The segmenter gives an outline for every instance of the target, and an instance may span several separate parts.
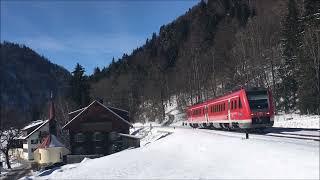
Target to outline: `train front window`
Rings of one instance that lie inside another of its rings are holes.
[[[247,96],[250,108],[252,112],[267,112],[268,110],[268,96],[267,91],[247,91]]]

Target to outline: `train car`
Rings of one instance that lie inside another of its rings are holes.
[[[271,127],[273,126],[274,118],[274,110],[271,91],[265,88],[248,88],[246,89],[242,89],[208,101],[188,107],[187,112],[187,120],[189,125],[193,127],[207,127],[229,129],[241,128],[242,129],[253,129]]]

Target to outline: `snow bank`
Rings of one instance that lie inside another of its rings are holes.
[[[10,156],[9,159],[11,167],[12,168],[16,168],[22,165],[22,164],[18,162],[17,158],[13,156]],[[3,168],[6,169],[8,168],[6,162],[5,157],[1,152],[0,155],[0,161],[3,162]]]
[[[168,121],[167,125],[182,126],[182,121],[186,121],[185,112],[181,112],[180,108],[178,107],[178,103],[176,98],[177,97],[173,96],[170,103],[167,103],[167,105],[165,109],[165,114],[166,112],[167,120],[165,121]],[[174,118],[170,121],[170,116]],[[166,122],[163,123],[166,124]]]
[[[173,179],[218,179],[225,178],[256,179],[260,178],[267,179],[319,179],[319,142],[307,141],[293,143],[283,142],[279,140],[257,139],[253,138],[246,140],[237,137],[215,134],[214,131],[209,132],[193,129],[175,129],[173,134],[141,148],[127,150],[107,156],[91,160],[71,166],[67,165],[47,176],[37,177],[47,179]]]
[[[0,162],[4,163],[3,164],[3,167],[0,168],[0,177],[4,176],[10,171],[7,166],[6,162],[5,157],[1,152],[0,155]],[[13,169],[21,166],[22,164],[18,162],[18,161],[15,157],[11,156],[10,155],[9,159],[12,170]]]
[[[320,129],[320,116],[318,115],[307,115],[291,114],[288,114],[284,115],[279,115],[275,116],[274,126],[273,127],[295,128],[311,128]]]
[[[146,113],[142,113],[141,120],[142,121],[147,123],[135,123],[135,125],[133,126],[139,127],[143,126],[147,126],[151,124],[156,126],[160,125],[164,126],[168,126],[174,123],[177,125],[182,126],[182,121],[184,121],[186,120],[185,116],[185,112],[181,112],[181,108],[178,106],[178,102],[176,96],[172,96],[170,99],[170,102],[169,100],[165,102],[165,118],[163,121],[161,120],[162,123],[161,124],[157,123],[160,121],[154,118],[156,117],[150,117],[150,114],[149,117]],[[144,104],[148,104],[147,102]]]
[[[140,138],[140,146],[145,146],[160,139],[169,135],[173,132],[160,129],[156,128],[153,127],[155,126],[147,126],[145,127],[141,127],[137,129],[135,128],[131,129],[131,135],[132,135],[136,136]]]

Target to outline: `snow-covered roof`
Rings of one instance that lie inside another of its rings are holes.
[[[76,119],[90,107],[94,104],[97,103],[116,116],[121,120],[130,126],[132,126],[132,124],[124,118],[126,118],[127,117],[119,113],[116,113],[114,107],[108,107],[98,101],[95,100],[86,107],[81,109],[81,110],[82,111],[78,110],[71,112],[72,113],[79,111],[80,111],[77,115],[70,120],[67,124],[62,127],[63,130],[65,128],[70,124]],[[123,109],[122,112],[125,112]],[[119,109],[117,108],[117,110],[121,110]]]
[[[22,137],[19,137],[19,139],[26,139],[27,138],[37,131],[42,127],[49,122],[49,120],[45,120],[45,122],[44,120],[40,126],[39,126],[34,130],[26,136]]]
[[[127,112],[129,111],[125,110],[111,106],[107,106],[108,108],[115,109],[121,111],[126,112],[129,113]]]
[[[43,123],[45,121],[41,120],[35,120],[37,121],[33,121],[23,128],[20,130],[26,130],[39,125]]]
[[[86,107],[79,109],[68,113],[68,114],[72,114],[78,112],[79,112],[85,109]]]
[[[120,137],[121,136],[137,139],[141,139],[141,138],[136,136],[127,134],[119,133]]]

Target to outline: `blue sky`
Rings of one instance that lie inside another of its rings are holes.
[[[92,74],[93,68],[97,66],[101,68],[109,64],[114,56],[117,59],[122,57],[123,53],[131,54],[132,50],[144,44],[146,38],[150,38],[153,32],[159,32],[161,25],[169,23],[199,2],[195,0],[147,0],[89,1],[82,0],[72,1],[55,0],[51,1],[29,0],[24,1],[14,0],[1,0],[1,41],[9,41],[24,44],[30,47],[53,62],[63,66],[71,72],[77,62],[78,62],[86,68],[87,74]]]

